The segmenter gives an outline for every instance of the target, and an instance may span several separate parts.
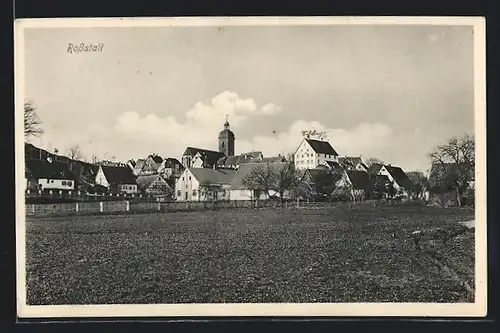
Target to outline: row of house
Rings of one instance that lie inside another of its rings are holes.
[[[89,180],[91,186],[101,187],[112,193],[124,193],[128,194],[143,193],[158,196],[171,196],[177,200],[187,201],[212,200],[249,200],[255,196],[243,184],[243,178],[259,165],[266,164],[277,170],[293,165],[295,169],[302,173],[304,182],[312,179],[315,172],[322,169],[339,171],[342,175],[336,187],[350,187],[357,193],[362,193],[373,179],[379,178],[381,182],[392,184],[397,191],[406,196],[412,184],[402,169],[395,166],[374,164],[368,167],[360,157],[340,156],[328,141],[304,138],[289,160],[283,156],[264,157],[262,151],[252,151],[235,155],[235,136],[231,129],[227,118],[223,130],[219,134],[219,151],[188,146],[184,151],[180,161],[174,158],[163,158],[157,154],[152,154],[143,159],[130,160],[126,163],[98,163],[92,165]],[[75,190],[82,182],[69,167],[72,163],[56,162],[50,155],[45,159],[36,159],[32,151],[26,161],[26,172],[27,188],[41,190],[51,189],[60,190]],[[261,194],[263,199],[270,194]]]

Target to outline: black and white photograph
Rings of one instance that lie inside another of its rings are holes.
[[[156,18],[56,19],[27,19],[15,21],[17,307],[19,317],[214,316],[486,316],[486,161],[485,20],[480,17],[160,17]]]

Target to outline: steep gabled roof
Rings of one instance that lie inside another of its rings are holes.
[[[254,152],[243,153],[239,155],[233,156],[225,156],[221,158],[217,161],[217,167],[222,168],[233,168],[238,167],[242,164],[247,163],[266,163],[285,162],[286,160],[283,156],[269,157],[263,157],[262,152],[258,151]]]
[[[187,147],[183,155],[184,156],[191,156],[193,157],[198,153],[203,157],[204,163],[206,167],[211,167],[215,165],[220,158],[225,156],[225,154],[221,152],[217,151],[203,149],[191,147]]]
[[[138,159],[134,166],[134,170],[141,171],[145,163],[145,160],[143,159]]]
[[[364,171],[354,170],[347,170],[346,172],[352,185],[354,189],[361,190],[367,190],[370,186],[370,178],[368,173]]]
[[[364,168],[368,169],[368,168],[364,163],[361,157],[343,156],[345,157],[339,157],[338,159],[340,164],[356,167],[358,164],[363,166]]]
[[[334,156],[338,156],[337,152],[332,147],[329,142],[311,139],[305,139],[306,141],[316,153],[334,155]]]
[[[342,165],[337,162],[331,161],[325,161],[325,165],[326,163],[328,167],[333,170],[343,170],[343,169]]]
[[[158,155],[150,155],[149,158],[150,156],[152,160],[157,164],[161,164],[163,161],[163,159]]]
[[[176,166],[180,166],[178,167],[183,168],[182,163],[178,160],[175,158],[168,158],[164,159],[164,164],[166,168],[174,168]]]
[[[407,189],[412,188],[413,184],[404,171],[399,167],[388,165],[384,166],[394,179],[398,185]]]
[[[154,182],[159,179],[161,181],[168,185],[167,183],[161,176],[157,175],[147,175],[145,176],[141,176],[137,177],[136,182],[138,186],[139,189],[142,190],[147,188]]]
[[[130,168],[126,167],[106,166],[101,166],[107,181],[111,184],[136,184],[136,178],[132,172]]]
[[[42,160],[34,159],[25,159],[25,166],[31,175],[36,179],[65,179],[76,180],[75,176],[70,170],[68,165],[64,163],[58,162],[50,162]]]
[[[379,173],[383,165],[378,163],[372,163],[368,169],[368,173],[373,175]]]
[[[233,179],[236,173],[236,170],[222,170],[206,168],[188,168],[189,171],[196,179],[201,185],[205,184],[216,185],[229,185]]]

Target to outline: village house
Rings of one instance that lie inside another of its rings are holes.
[[[76,185],[76,177],[70,170],[68,164],[60,162],[54,162],[50,156],[47,160],[31,159],[27,159],[25,162],[25,169],[26,189],[31,191],[42,190],[60,190],[67,191],[74,190]]]
[[[107,188],[112,194],[134,194],[138,192],[136,178],[128,166],[112,166],[100,165],[96,176],[95,183]]]
[[[345,167],[338,162],[332,161],[325,161],[321,164],[317,165],[317,167],[315,168],[320,169],[325,168],[332,171],[340,172],[344,172],[345,168]]]
[[[184,168],[213,168],[217,163],[219,159],[225,156],[225,154],[218,151],[197,148],[191,147],[187,147],[181,158],[182,164]]]
[[[176,178],[184,171],[184,167],[183,166],[177,159],[173,158],[165,158],[162,162],[160,166],[157,171],[162,177],[167,179],[172,177]]]
[[[243,153],[239,155],[233,156],[226,156],[222,157],[217,161],[216,168],[229,169],[237,169],[241,164],[255,162],[260,162],[264,159],[261,151]]]
[[[328,141],[322,141],[308,138],[304,138],[294,154],[294,160],[295,166],[297,170],[310,169],[316,168],[317,165],[323,164],[327,161],[338,162],[338,155],[337,153]]]
[[[368,167],[363,161],[361,157],[343,156],[345,157],[338,157],[338,161],[340,165],[342,165],[345,169],[350,170],[355,170],[368,172]]]
[[[128,160],[126,164],[127,164],[128,167],[133,171],[135,167],[136,163],[133,159],[129,160]]]
[[[134,175],[137,176],[141,173],[142,170],[145,163],[145,159],[138,159],[134,164],[133,162],[133,166],[132,170]],[[131,165],[130,163],[129,166]]]
[[[233,179],[237,171],[229,169],[192,168],[186,168],[179,178],[177,179],[175,187],[176,196],[176,200],[181,201],[201,201],[224,200],[229,200],[230,196],[229,192],[232,179]]]
[[[157,197],[171,197],[173,193],[173,190],[162,176],[157,174],[158,175],[149,175],[141,176],[137,177],[136,181],[139,192],[146,195]]]
[[[146,159],[142,160],[138,160],[134,168],[134,173],[136,176],[140,176],[153,175],[158,174],[158,171],[162,164],[163,160],[159,155],[155,154],[150,154]]]
[[[369,174],[366,171],[350,169],[352,170],[345,170],[341,179],[337,182],[336,187],[336,191],[344,192],[349,194],[353,200],[363,200],[366,198],[367,194],[371,192],[371,183]]]
[[[413,185],[411,181],[403,170],[399,167],[390,165],[383,165],[378,163],[374,163],[369,167],[368,173],[374,175],[382,175],[387,177],[394,188],[397,196],[409,197],[411,189]]]
[[[257,199],[262,200],[269,199],[270,196],[280,196],[277,190],[271,188],[267,193],[263,191],[260,193],[256,193],[256,191],[249,189],[246,185],[244,181],[247,176],[256,168],[263,167],[261,166],[269,167],[275,172],[279,172],[290,166],[290,162],[265,163],[259,162],[261,163],[246,163],[241,165],[238,169],[231,183],[230,190],[230,200],[255,200]],[[288,190],[284,192],[284,197],[289,198],[290,194]]]

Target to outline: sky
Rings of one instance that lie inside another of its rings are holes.
[[[445,143],[448,138],[474,132],[473,28],[465,26],[334,25],[330,26],[267,26],[179,27],[25,28],[25,99],[34,102],[45,133],[38,139],[29,139],[34,145],[63,153],[77,144],[85,158],[90,160],[92,156],[123,161],[147,157],[150,153],[179,158],[187,146],[217,150],[217,138],[227,115],[236,138],[235,149],[237,154],[252,150],[262,151],[265,156],[293,153],[302,140],[301,130],[314,129],[326,132],[328,139],[339,155],[375,157],[407,171],[428,169],[428,154],[436,145]],[[68,53],[69,43],[78,44],[104,44],[101,53]]]

